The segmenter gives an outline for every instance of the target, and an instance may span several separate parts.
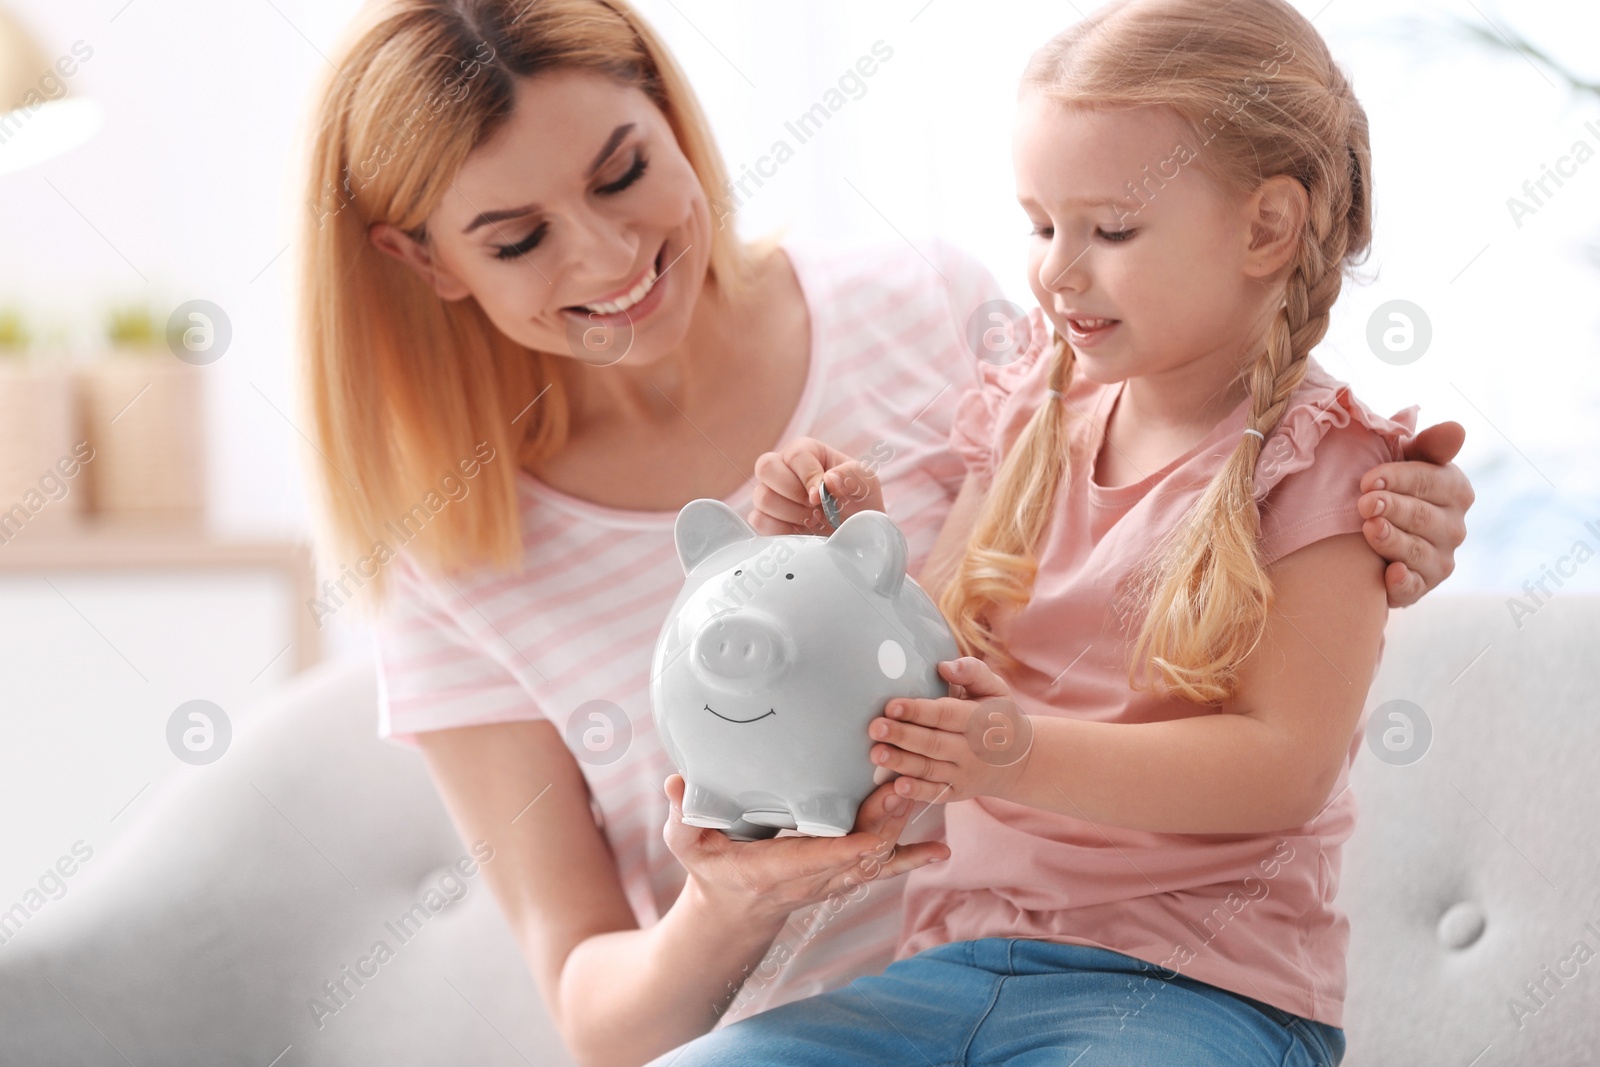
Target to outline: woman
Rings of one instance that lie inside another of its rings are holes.
[[[877,972],[891,960],[899,918],[898,874],[948,855],[937,814],[896,809],[887,785],[867,799],[851,836],[738,842],[675,817],[683,786],[654,735],[646,697],[651,646],[682,578],[670,532],[677,508],[694,497],[716,497],[749,512],[755,458],[794,436],[829,441],[825,467],[874,466],[918,573],[964,472],[947,444],[954,399],[977,375],[965,325],[982,304],[1004,296],[981,265],[949,247],[832,252],[743,246],[720,220],[730,211],[720,159],[685,79],[656,36],[620,0],[381,0],[363,10],[317,99],[304,272],[304,399],[321,459],[314,468],[331,571],[352,568],[387,600],[378,634],[383,736],[418,746],[463,839],[493,845],[485,875],[533,972],[553,1022],[584,1064],[638,1064],[731,1020]],[[1414,462],[1377,467],[1388,488],[1362,498],[1368,536],[1390,565],[1390,602],[1408,604],[1448,574],[1472,491],[1452,465],[1461,429],[1449,423],[1415,442]]]

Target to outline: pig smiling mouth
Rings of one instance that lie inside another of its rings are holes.
[[[731,719],[716,712],[707,703],[703,708],[717,717],[730,722],[743,724],[753,722],[769,716],[775,715],[775,709],[769,709],[768,712],[750,719],[743,720]]]

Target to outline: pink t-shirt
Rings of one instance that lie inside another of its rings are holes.
[[[949,860],[910,873],[898,959],[943,943],[987,937],[1025,937],[1111,949],[1333,1026],[1342,1026],[1348,920],[1335,906],[1342,844],[1351,832],[1357,808],[1347,777],[1362,736],[1358,728],[1325,808],[1307,824],[1286,832],[1219,834],[1156,833],[1104,825],[988,797],[946,805]],[[1089,475],[1123,384],[1099,385],[1075,374],[1065,398],[1073,442],[1069,484],[1057,498],[1030,603],[991,621],[1020,665],[1002,673],[1023,713],[1135,724],[1209,713],[1205,707],[1130,689],[1125,665],[1137,629],[1115,605],[1118,586],[1195,500],[1241,437],[1250,401],[1244,400],[1196,447],[1136,483],[1112,488],[1094,485]],[[1275,431],[1267,437],[1256,471],[1255,495],[1262,508],[1262,548],[1268,562],[1331,535],[1360,531],[1358,479],[1372,466],[1400,458],[1400,444],[1415,431],[1415,406],[1387,420],[1371,413],[1314,361]],[[1046,399],[1049,325],[1034,311],[1034,344],[1012,365],[981,367],[982,384],[962,396],[951,442],[985,486],[1035,409]]]
[[[656,638],[684,578],[673,543],[674,512],[629,511],[598,506],[557,491],[524,473],[520,479],[525,568],[522,574],[475,573],[444,580],[423,574],[407,552],[394,560],[395,600],[375,634],[380,684],[380,736],[411,745],[417,732],[476,724],[545,719],[558,727],[575,753],[632,909],[641,928],[654,924],[680,892],[686,873],[662,840],[668,809],[661,783],[673,771],[653,724],[647,689]],[[990,274],[973,258],[942,244],[928,243],[923,254],[905,244],[845,251],[785,247],[808,302],[812,336],[808,377],[797,408],[778,441],[807,434],[874,462],[893,503],[888,510],[907,537],[912,573],[919,571],[966,473],[948,440],[957,398],[977,380],[974,357],[965,340],[968,319],[979,306],[1004,295]],[[900,922],[902,878],[869,883],[844,898],[798,911],[719,1025],[880,971],[891,961]],[[942,808],[918,815],[904,836],[908,843],[942,836]],[[743,516],[753,506],[749,482],[726,501]],[[584,750],[608,735],[605,754]]]

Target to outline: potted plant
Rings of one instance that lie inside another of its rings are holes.
[[[109,308],[105,317],[105,347],[81,365],[78,375],[79,406],[84,434],[96,452],[90,482],[91,512],[100,521],[132,520],[170,525],[194,526],[202,523],[205,510],[204,418],[203,369],[177,358],[164,318],[148,304],[132,303]]]
[[[37,358],[25,315],[17,307],[0,307],[0,546],[30,528],[59,529],[76,523],[84,497],[74,476],[80,471],[72,452],[74,425],[73,397],[70,377],[57,365]]]

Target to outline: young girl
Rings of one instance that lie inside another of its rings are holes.
[[[1333,903],[1356,805],[1346,786],[1386,620],[1383,563],[1362,540],[1353,503],[1365,468],[1395,458],[1414,429],[1414,407],[1389,420],[1372,414],[1313,359],[1348,262],[1369,246],[1371,178],[1366,116],[1311,24],[1282,0],[1135,0],[1108,5],[1040,50],[1026,73],[1016,140],[1018,196],[1032,223],[1033,344],[1011,365],[980,367],[982,383],[961,400],[951,443],[967,462],[969,478],[925,572],[967,655],[941,667],[951,698],[893,701],[869,729],[875,761],[895,773],[900,794],[946,808],[949,860],[909,873],[900,946],[884,974],[735,1023],[655,1062],[707,1064],[1338,1064],[1348,922]],[[772,518],[787,522],[818,503],[818,472],[837,458],[819,442],[802,442],[763,465]]]

